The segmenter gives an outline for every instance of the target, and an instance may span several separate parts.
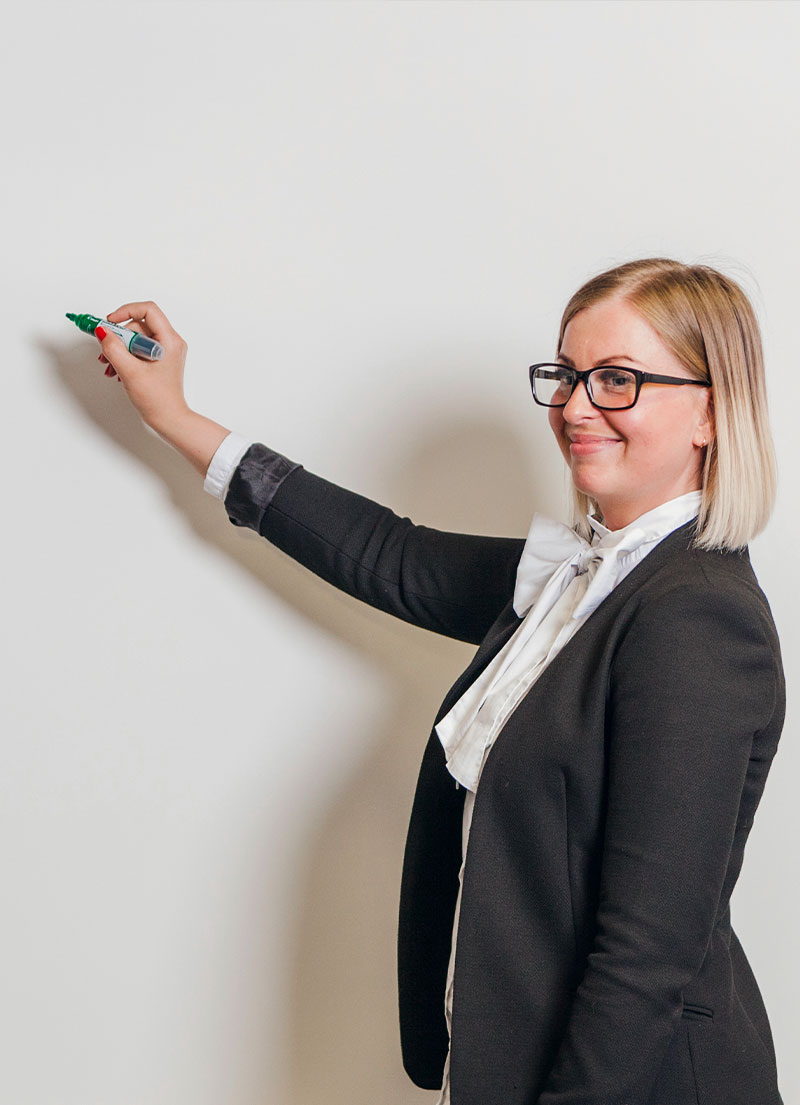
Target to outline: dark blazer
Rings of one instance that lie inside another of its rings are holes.
[[[691,522],[666,538],[615,588],[553,661],[510,717],[488,755],[476,799],[467,855],[455,964],[451,1082],[452,1105],[779,1105],[775,1057],[765,1006],[730,919],[729,901],[780,732],[784,711],[784,682],[775,625],[746,555],[693,550]],[[520,624],[510,604],[523,541],[450,534],[415,525],[376,504],[296,468],[266,495],[265,475],[275,459],[263,446],[253,446],[234,475],[225,505],[233,522],[250,526],[324,579],[380,609],[436,632],[479,644],[477,655],[443,701],[440,718]],[[432,732],[421,767],[405,852],[399,927],[399,991],[403,1059],[409,1075],[422,1088],[440,1088],[448,1041],[443,1004],[460,862],[463,794],[447,771],[440,743]]]

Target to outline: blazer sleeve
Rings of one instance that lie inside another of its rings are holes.
[[[362,496],[332,484],[259,444],[250,447],[233,476],[224,504],[233,524],[248,526],[323,579],[368,604],[422,628],[477,645],[513,596],[516,570],[525,543],[520,539],[476,536],[445,532],[419,525]]]
[[[718,914],[724,910],[741,862],[744,843],[777,740],[783,715],[782,671],[774,628],[763,595],[738,583],[729,587],[699,580],[640,604],[618,646],[611,672],[607,714],[608,798],[595,938],[553,1066],[536,1105],[638,1105],[647,1101],[682,1011],[682,993],[701,968]]]

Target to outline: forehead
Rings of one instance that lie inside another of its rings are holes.
[[[599,360],[617,360],[623,357],[643,365],[668,364],[674,367],[676,360],[644,317],[624,299],[614,298],[603,300],[579,311],[570,321],[566,328],[560,351],[582,369]]]

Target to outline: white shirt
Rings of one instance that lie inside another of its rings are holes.
[[[225,499],[232,476],[245,453],[254,442],[236,433],[231,432],[222,442],[215,453],[208,467],[204,483],[204,490],[221,500]]]

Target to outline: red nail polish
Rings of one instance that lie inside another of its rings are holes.
[[[95,335],[102,341],[107,336],[107,332],[105,330],[102,326],[97,326],[95,329]]]

